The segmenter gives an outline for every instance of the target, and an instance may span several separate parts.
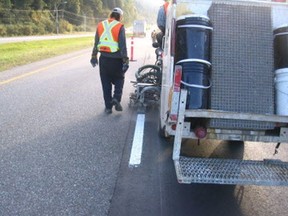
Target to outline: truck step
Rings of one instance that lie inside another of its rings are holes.
[[[264,159],[263,161],[232,159],[208,158],[192,158],[188,157],[180,156],[179,160],[175,160],[174,162],[178,180],[179,183],[184,183],[188,184],[193,183],[217,184],[248,185],[282,186],[288,186],[288,162],[284,162],[280,160],[276,160]]]

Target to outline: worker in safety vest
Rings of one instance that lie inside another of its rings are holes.
[[[95,39],[94,45],[90,62],[94,68],[98,63],[97,55],[99,51],[100,53],[99,62],[100,74],[105,104],[105,112],[111,115],[113,106],[115,106],[115,111],[122,111],[123,109],[120,103],[122,95],[123,89],[124,84],[125,74],[129,67],[129,59],[127,53],[125,30],[124,26],[121,22],[123,15],[123,11],[119,8],[114,8],[111,13],[108,19],[103,21],[99,23],[96,30]],[[112,96],[112,88],[114,84],[114,90]]]
[[[158,28],[162,31],[161,32],[157,34],[157,40],[160,46],[162,46],[162,39],[165,34],[166,21],[166,17],[169,4],[169,2],[168,0],[164,0],[164,4],[159,8],[157,18],[157,24]]]

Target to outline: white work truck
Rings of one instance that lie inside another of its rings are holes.
[[[288,43],[288,3],[281,1],[216,0],[172,0],[170,4],[167,15],[165,36],[163,44],[164,53],[163,59],[159,132],[162,137],[174,137],[173,158],[177,176],[179,183],[208,183],[219,184],[288,185],[288,163],[284,161],[267,159],[261,160],[251,160],[191,157],[181,155],[181,144],[183,139],[206,140],[204,139],[235,141],[252,141],[260,144],[264,142],[277,146],[288,143]]]
[[[146,21],[144,20],[134,20],[133,25],[133,36],[142,36],[146,37]]]

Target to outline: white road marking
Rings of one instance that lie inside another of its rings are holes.
[[[142,150],[143,141],[144,131],[145,115],[143,114],[138,114],[136,122],[136,126],[135,128],[133,142],[130,156],[129,165],[130,166],[135,167],[139,166],[141,162]]]

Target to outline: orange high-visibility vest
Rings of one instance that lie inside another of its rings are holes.
[[[165,15],[167,15],[168,5],[169,7],[169,2],[165,2],[163,6],[164,6]]]
[[[104,21],[103,21],[98,24],[97,30],[99,38],[99,42],[97,46],[98,51],[107,52],[113,53],[118,51],[119,50],[119,46],[118,44],[119,40],[119,36],[120,28],[124,25],[118,21],[114,19],[109,19]]]

